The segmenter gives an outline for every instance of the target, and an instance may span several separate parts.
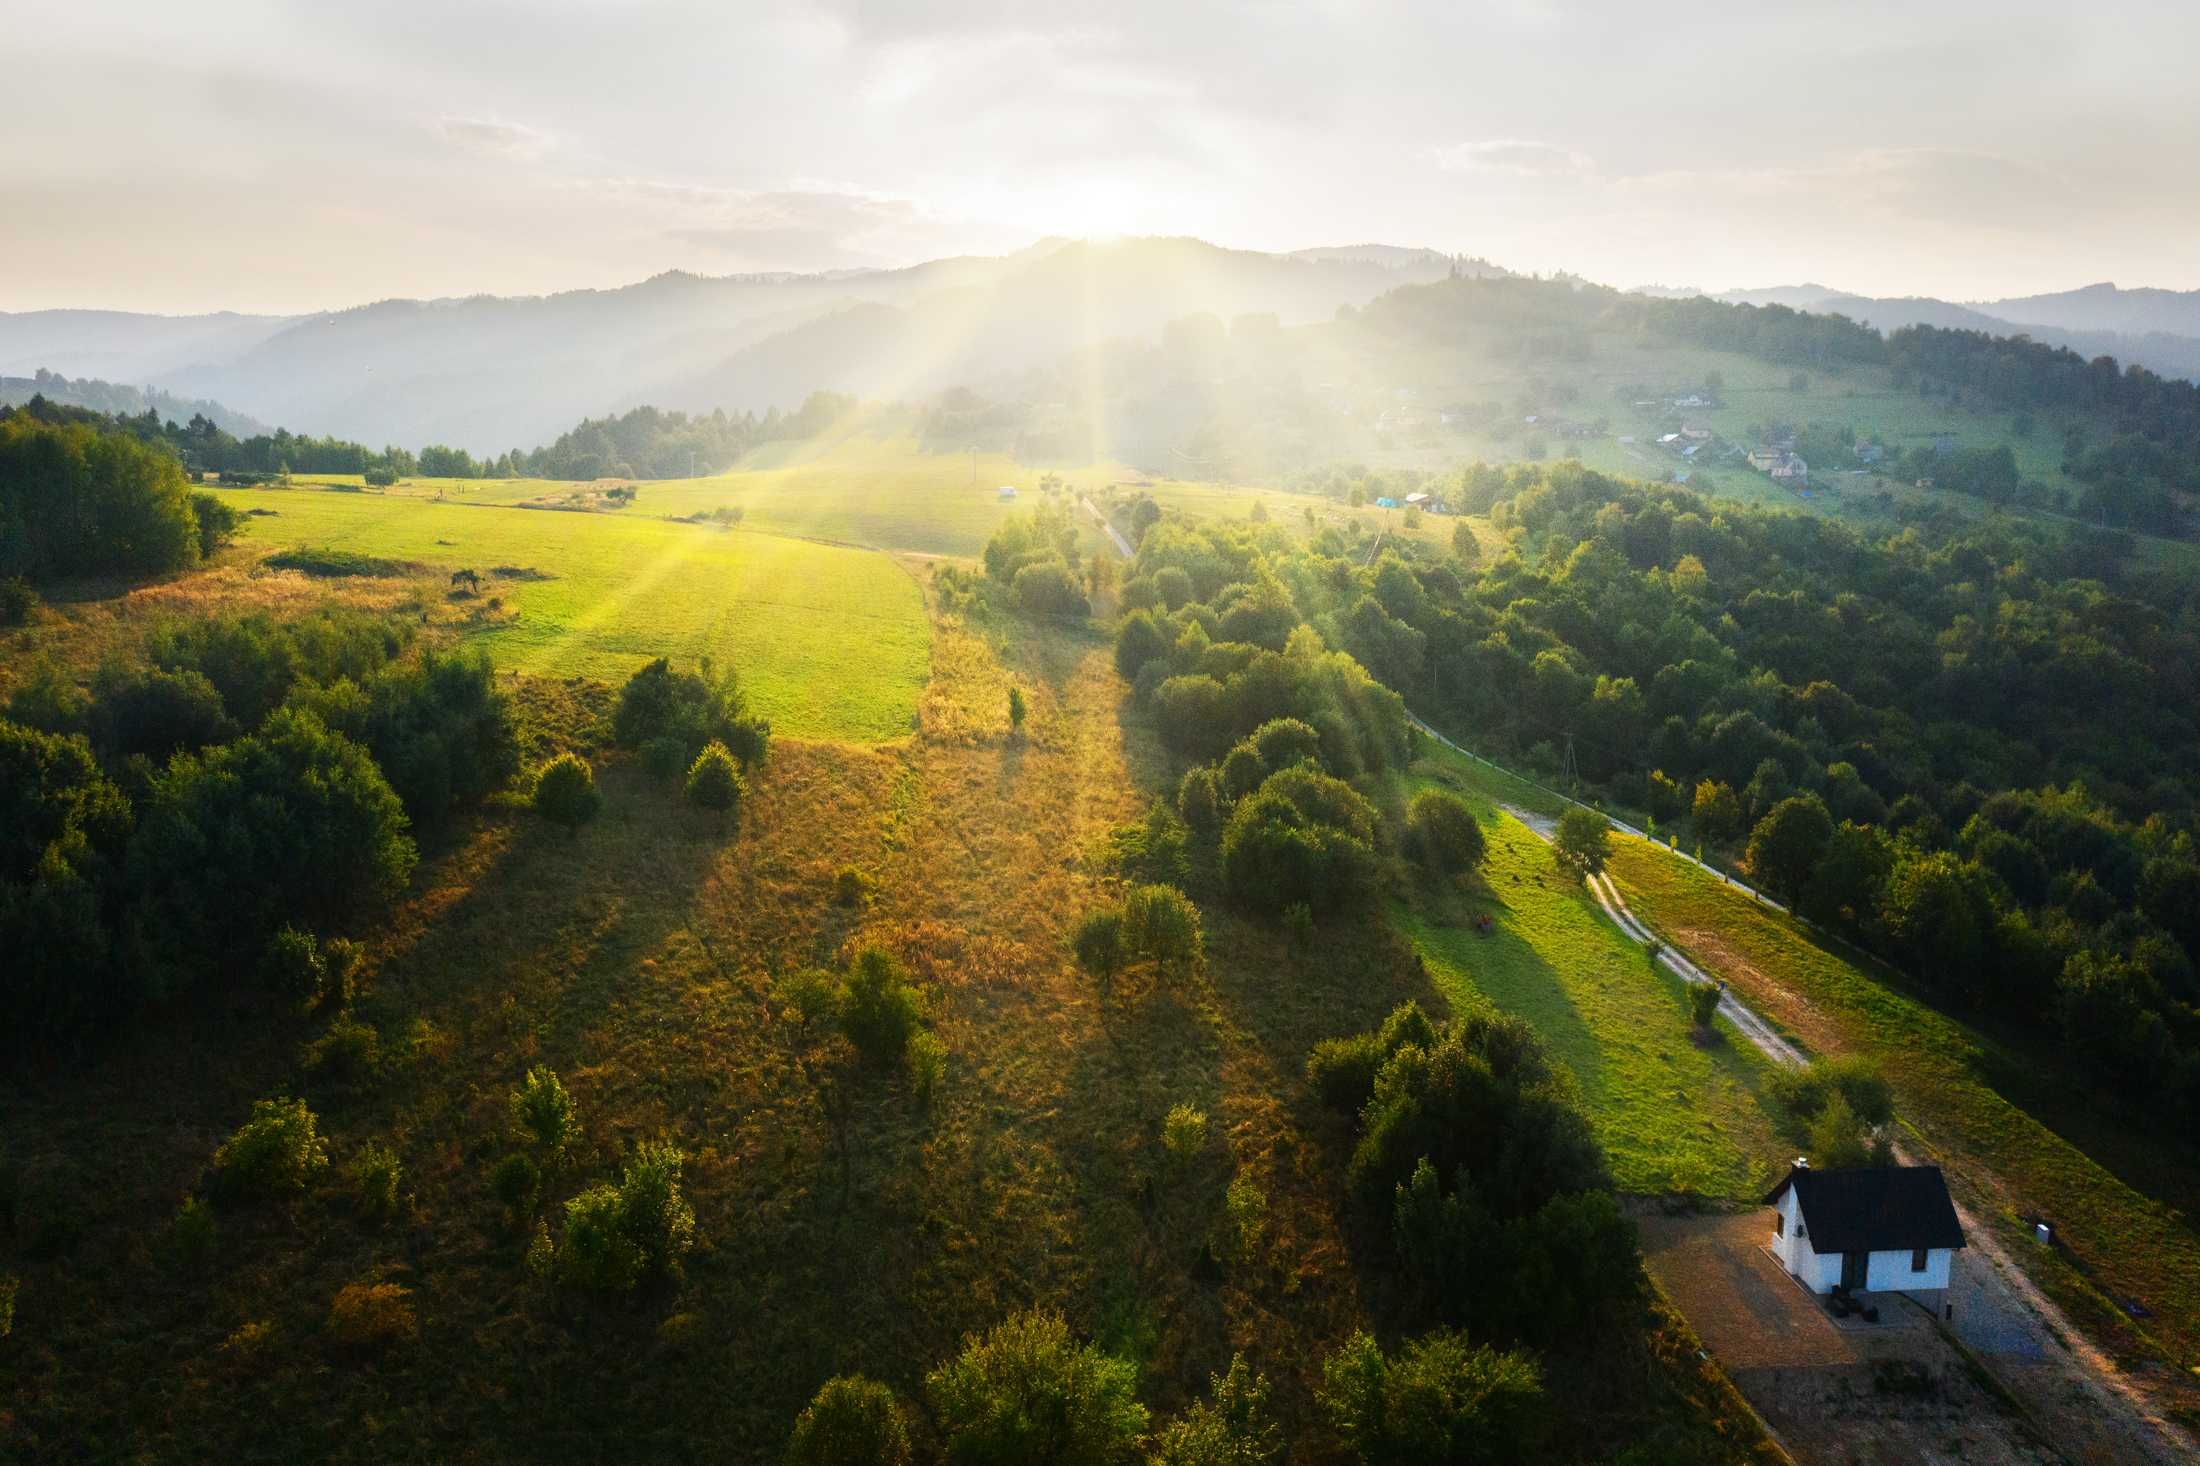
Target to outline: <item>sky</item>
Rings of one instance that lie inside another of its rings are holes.
[[[0,114],[0,311],[63,307],[300,312],[404,295],[523,294],[628,283],[673,268],[708,274],[893,266],[956,253],[1004,253],[1050,235],[1185,234],[1256,250],[1373,242],[1438,248],[1530,272],[1572,271],[1609,284],[1722,288],[1812,282],[1868,294],[1984,299],[2095,283],[2200,288],[2199,5],[2100,1],[2084,6],[1953,0],[1828,4],[1248,3],[941,0],[920,5],[663,0],[384,0],[344,5],[278,0],[0,0],[8,95]]]

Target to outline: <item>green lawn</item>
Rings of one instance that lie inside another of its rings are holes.
[[[1645,1193],[1685,1192],[1726,1200],[1751,1199],[1770,1183],[1787,1148],[1759,1100],[1771,1065],[1724,1026],[1708,1045],[1693,1040],[1682,981],[1658,968],[1605,917],[1578,883],[1558,872],[1547,844],[1470,788],[1463,792],[1480,813],[1490,852],[1482,887],[1458,897],[1442,896],[1397,913],[1400,928],[1420,949],[1438,988],[1461,1010],[1487,1004],[1530,1021],[1572,1072],[1622,1190]],[[1459,790],[1453,776],[1464,761],[1443,750],[1415,766],[1416,787],[1442,783]],[[1494,918],[1494,934],[1482,937],[1467,922],[1484,910]]]
[[[2007,1224],[2018,1211],[2054,1217],[2080,1266],[2026,1247],[2036,1280],[2129,1356],[2166,1351],[2188,1365],[2200,1349],[2200,1241],[2180,1211],[2127,1185],[2126,1176],[2162,1194],[2190,1193],[2192,1162],[2174,1145],[2093,1110],[2083,1097],[2057,1090],[2038,1063],[1949,1016],[1814,940],[1807,931],[1693,867],[1630,839],[1616,839],[1611,871],[1631,907],[1658,932],[1671,934],[1699,961],[1727,978],[1747,1002],[1823,1050],[1873,1053],[1895,1084],[1899,1113],[1951,1169],[1974,1184]],[[2115,1306],[2114,1299],[2137,1300],[2152,1312],[2141,1334]]]
[[[245,519],[241,541],[256,548],[327,547],[482,574],[481,599],[452,603],[451,614],[483,617],[468,634],[499,665],[537,676],[575,676],[617,682],[658,654],[690,663],[707,654],[738,669],[752,705],[784,736],[880,741],[907,735],[929,669],[930,630],[920,590],[906,571],[883,554],[771,535],[620,514],[560,513],[307,489],[221,491],[239,509],[275,511]],[[496,567],[511,567],[543,577],[497,578]],[[500,613],[484,608],[492,594],[504,602]]]

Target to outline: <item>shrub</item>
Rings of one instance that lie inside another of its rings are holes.
[[[1115,667],[1126,680],[1134,680],[1148,663],[1165,658],[1170,648],[1170,640],[1150,612],[1138,608],[1124,617],[1118,630],[1114,653]],[[1129,587],[1125,586],[1125,596],[1129,596]]]
[[[320,1036],[307,1046],[302,1056],[303,1065],[308,1071],[327,1075],[343,1082],[357,1082],[372,1074],[379,1063],[379,1035],[374,1028],[349,1016],[338,1016]]]
[[[1156,884],[1135,887],[1127,894],[1123,907],[1124,948],[1153,962],[1165,974],[1183,975],[1197,970],[1204,960],[1204,943],[1196,906],[1176,887]]]
[[[402,1165],[394,1150],[379,1142],[369,1142],[363,1146],[346,1168],[353,1187],[358,1208],[362,1215],[377,1221],[386,1221],[395,1215],[398,1210]]]
[[[1060,1315],[1028,1311],[1011,1317],[982,1335],[970,1335],[960,1356],[928,1373],[925,1387],[953,1466],[1024,1466],[1041,1460],[1057,1466],[1107,1466],[1128,1461],[1147,1422],[1147,1411],[1135,1400],[1136,1366],[1075,1342]]]
[[[1321,1402],[1338,1432],[1367,1466],[1448,1466],[1452,1463],[1509,1463],[1533,1458],[1543,1422],[1541,1378],[1535,1362],[1524,1354],[1471,1347],[1464,1336],[1449,1330],[1439,1330],[1404,1344],[1394,1357],[1387,1357],[1368,1334],[1357,1333],[1325,1362]]]
[[[311,934],[286,924],[275,932],[264,952],[260,965],[260,978],[267,990],[308,1009],[318,1003],[326,986],[326,970],[315,939]]]
[[[1226,798],[1233,802],[1243,799],[1259,787],[1266,773],[1260,757],[1250,743],[1241,742],[1228,753],[1220,767],[1219,780],[1221,791]]]
[[[1124,917],[1121,907],[1109,907],[1087,913],[1080,921],[1072,934],[1071,947],[1079,966],[1090,976],[1105,984],[1121,969],[1125,959]]]
[[[371,467],[364,470],[363,481],[369,487],[387,487],[394,486],[398,480],[396,472],[387,468]]]
[[[745,792],[745,783],[735,760],[724,744],[713,740],[699,753],[686,776],[685,795],[689,803],[700,808],[726,813],[735,811]]]
[[[365,949],[359,942],[345,938],[333,938],[321,944],[321,955],[324,967],[324,995],[340,1007],[347,1006],[354,998],[359,978],[365,967]]]
[[[910,1037],[907,1053],[906,1066],[912,1094],[920,1104],[930,1105],[944,1076],[946,1051],[945,1045],[932,1033],[920,1030]]]
[[[492,1190],[511,1215],[516,1218],[524,1216],[533,1210],[542,1180],[541,1169],[531,1157],[521,1151],[505,1155],[493,1170],[491,1178]]]
[[[1315,924],[1312,909],[1309,903],[1301,901],[1288,904],[1282,912],[1282,924],[1292,947],[1303,951],[1311,946]]]
[[[730,669],[721,675],[706,658],[697,673],[675,672],[668,660],[660,657],[636,671],[622,688],[613,719],[614,740],[623,747],[638,748],[657,738],[671,737],[681,745],[683,767],[712,740],[722,743],[745,770],[761,765],[768,755],[770,723],[749,716],[736,676]]]
[[[1171,1108],[1164,1120],[1162,1135],[1163,1147],[1171,1168],[1180,1170],[1191,1165],[1206,1144],[1208,1121],[1206,1113],[1187,1103],[1178,1103]]]
[[[564,752],[548,762],[538,774],[533,797],[533,807],[542,816],[575,832],[580,825],[594,818],[600,808],[601,797],[597,790],[592,770],[586,761],[571,752]]]
[[[1250,1370],[1242,1355],[1234,1355],[1226,1375],[1211,1376],[1209,1398],[1196,1403],[1156,1434],[1151,1466],[1259,1466],[1276,1458],[1282,1451],[1281,1435],[1268,1407],[1269,1387],[1265,1377]]]
[[[301,1099],[265,1100],[255,1101],[251,1118],[217,1149],[213,1161],[213,1181],[218,1194],[235,1199],[263,1199],[299,1193],[328,1165],[324,1142],[318,1134],[316,1117]]]
[[[1224,830],[1221,846],[1223,876],[1233,895],[1246,904],[1273,912],[1303,901],[1316,913],[1364,897],[1372,886],[1376,816],[1373,806],[1343,781],[1303,763],[1269,776],[1256,793],[1237,804]]]
[[[1326,1106],[1350,1114],[1358,1114],[1374,1094],[1377,1076],[1385,1061],[1409,1044],[1426,1051],[1436,1047],[1439,1032],[1416,1002],[1410,1000],[1391,1012],[1377,1031],[1319,1041],[1308,1059],[1307,1076]]]
[[[332,1301],[326,1327],[332,1339],[343,1347],[359,1350],[376,1350],[413,1339],[419,1329],[409,1290],[394,1283],[352,1283],[339,1290]]]
[[[1177,810],[1184,823],[1202,839],[1212,839],[1219,831],[1222,807],[1215,770],[1201,764],[1188,770],[1179,785],[1177,800]]]
[[[1190,878],[1189,833],[1184,822],[1165,800],[1156,799],[1149,807],[1145,819],[1117,827],[1109,836],[1109,863],[1115,871],[1131,881],[1143,883],[1179,884]]]
[[[508,1111],[514,1132],[552,1162],[563,1155],[577,1135],[577,1107],[556,1073],[546,1066],[530,1067],[520,1087],[509,1096]]]
[[[557,1277],[563,1284],[589,1292],[612,1293],[630,1291],[642,1273],[642,1255],[639,1247],[624,1233],[619,1193],[616,1187],[600,1183],[567,1201],[565,1234],[557,1247],[554,1266]]]
[[[1844,1097],[1859,1124],[1879,1127],[1893,1120],[1893,1090],[1875,1061],[1862,1055],[1817,1058],[1803,1069],[1782,1069],[1773,1075],[1772,1096],[1796,1119],[1807,1122],[1816,1116],[1834,1093]]]
[[[797,1419],[785,1456],[786,1466],[908,1466],[912,1458],[910,1441],[899,1403],[889,1387],[861,1376],[839,1376],[827,1381]]]
[[[841,1029],[867,1065],[883,1070],[902,1064],[911,1039],[921,1028],[921,1007],[918,994],[908,981],[905,967],[893,955],[875,946],[858,951],[847,975],[841,1009]]]
[[[1321,737],[1315,728],[1301,719],[1285,717],[1268,720],[1253,731],[1249,739],[1265,770],[1273,774],[1303,762],[1318,764],[1322,762]]]
[[[1007,711],[1012,731],[1020,732],[1026,719],[1028,710],[1025,697],[1021,689],[1012,685],[1008,691]]]
[[[679,1189],[684,1159],[683,1151],[667,1143],[643,1143],[626,1166],[618,1190],[622,1228],[640,1251],[645,1271],[656,1275],[673,1271],[694,1243],[695,1215]]]
[[[200,1271],[210,1262],[218,1239],[217,1223],[212,1208],[197,1197],[186,1197],[170,1226],[168,1240],[175,1262],[186,1270]]]
[[[11,1336],[14,1325],[17,1299],[21,1281],[13,1275],[0,1275],[0,1340]]]
[[[1870,1160],[1870,1148],[1863,1126],[1843,1094],[1836,1091],[1829,1095],[1807,1127],[1809,1152],[1813,1165],[1824,1170],[1843,1170],[1866,1166]]]
[[[244,518],[242,513],[215,495],[195,492],[191,498],[199,554],[202,559],[209,558],[232,541]]]
[[[844,865],[834,875],[833,904],[848,908],[856,908],[867,904],[870,898],[873,883],[866,873],[854,865]]]
[[[1407,824],[1408,841],[1416,857],[1432,872],[1448,877],[1480,865],[1486,856],[1485,839],[1479,823],[1466,803],[1454,795],[1434,789],[1421,791],[1410,803]]]
[[[684,743],[677,737],[661,735],[647,740],[641,745],[641,756],[644,769],[654,779],[664,783],[680,777],[690,768],[690,761]]]
[[[38,603],[38,596],[28,580],[19,575],[0,578],[0,626],[20,626],[28,624],[35,613]]]
[[[1091,607],[1077,578],[1066,563],[1059,559],[1049,559],[1025,566],[1014,574],[1013,589],[1018,607],[1027,614],[1066,618],[1082,617],[1089,614]]]
[[[1699,983],[1689,987],[1688,1000],[1692,1023],[1699,1030],[1709,1033],[1722,996],[1718,987],[1712,983]]]
[[[1241,1170],[1232,1179],[1225,1191],[1224,1205],[1230,1254],[1241,1260],[1250,1259],[1257,1250],[1265,1228],[1268,1203],[1267,1192],[1250,1175]]]

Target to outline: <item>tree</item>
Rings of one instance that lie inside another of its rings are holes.
[[[1219,794],[1215,771],[1207,765],[1197,765],[1187,771],[1179,785],[1177,804],[1178,813],[1189,829],[1203,839],[1212,839],[1219,831],[1222,803]]]
[[[696,807],[726,814],[736,811],[745,793],[745,782],[736,760],[724,744],[713,739],[697,756],[686,777],[685,796],[688,802]]]
[[[1845,1096],[1837,1090],[1828,1096],[1808,1127],[1808,1140],[1812,1165],[1823,1170],[1855,1169],[1870,1164],[1870,1149],[1865,1139],[1864,1128]]]
[[[1125,956],[1123,913],[1121,907],[1109,907],[1087,913],[1080,921],[1071,938],[1071,946],[1080,967],[1089,975],[1104,984],[1120,970]]]
[[[1480,543],[1470,523],[1462,517],[1455,525],[1450,539],[1453,554],[1463,567],[1471,569],[1478,565],[1481,557]]]
[[[1773,805],[1753,830],[1747,847],[1746,860],[1753,877],[1782,902],[1795,905],[1834,835],[1834,824],[1823,802],[1814,794],[1787,797]]]
[[[1075,1341],[1059,1314],[1028,1312],[1012,1316],[984,1334],[969,1336],[960,1356],[928,1373],[925,1387],[953,1466],[1114,1466],[1131,1460],[1148,1415],[1135,1398],[1136,1367]]]
[[[1166,656],[1170,648],[1169,640],[1150,612],[1140,608],[1125,615],[1118,629],[1114,653],[1116,669],[1127,680],[1134,679],[1149,661]]]
[[[713,739],[725,745],[746,771],[761,765],[767,758],[770,734],[769,721],[749,716],[736,674],[729,668],[721,674],[707,657],[696,673],[676,672],[667,659],[657,658],[634,673],[622,688],[613,719],[614,740],[623,747],[639,748],[657,738],[676,738],[683,747],[683,761],[692,758]]]
[[[48,422],[24,412],[0,418],[0,577],[20,575],[33,581],[95,574],[150,575],[188,567],[200,559],[201,528],[179,461],[166,448],[94,422]]]
[[[599,810],[601,801],[590,765],[572,752],[560,754],[547,763],[538,774],[533,797],[533,806],[537,813],[576,834],[579,826],[593,819]]]
[[[1020,735],[1027,713],[1026,701],[1020,688],[1013,685],[1009,689],[1007,706],[1012,732]]]
[[[1608,855],[1610,826],[1605,817],[1595,811],[1579,805],[1569,805],[1559,820],[1554,842],[1556,853],[1563,864],[1580,875],[1592,875],[1602,871]]]
[[[1210,1393],[1156,1433],[1150,1466],[1261,1466],[1280,1455],[1283,1441],[1268,1406],[1269,1388],[1266,1378],[1250,1369],[1242,1355],[1235,1354],[1226,1374],[1210,1376]]]
[[[1471,809],[1456,796],[1440,790],[1424,790],[1415,796],[1408,807],[1407,838],[1418,859],[1432,872],[1446,876],[1455,875],[1480,865],[1487,854],[1483,832]]]
[[[1744,815],[1741,800],[1730,786],[1723,782],[1706,778],[1698,783],[1693,795],[1692,815],[1700,836],[1715,844],[1722,843],[1738,834],[1743,827]]]
[[[1197,908],[1181,891],[1172,886],[1157,884],[1134,887],[1126,896],[1123,907],[1123,938],[1125,949],[1153,962],[1164,975],[1182,976],[1197,970],[1204,959],[1204,944]]]
[[[1443,1328],[1405,1343],[1395,1356],[1386,1356],[1371,1336],[1358,1332],[1325,1362],[1321,1401],[1337,1431],[1366,1466],[1453,1466],[1457,1463],[1509,1463],[1532,1459],[1545,1422],[1540,1372],[1530,1356],[1470,1345],[1464,1335]]]
[[[913,1455],[901,1407],[891,1388],[862,1376],[852,1375],[828,1379],[797,1419],[785,1456],[786,1466],[909,1466]]]
[[[909,982],[906,967],[892,954],[877,946],[866,946],[857,953],[844,979],[839,1016],[841,1029],[866,1064],[879,1071],[899,1067],[912,1037],[922,1025],[922,1008],[918,992]]]

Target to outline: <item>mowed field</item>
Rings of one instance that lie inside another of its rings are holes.
[[[635,506],[620,517],[675,519],[738,507],[744,529],[931,555],[975,557],[1009,513],[1029,506],[1042,471],[998,454],[927,453],[911,439],[854,438],[763,444],[729,472],[684,479],[642,481]],[[577,489],[573,484],[530,479],[413,479],[392,490],[392,496],[437,497],[473,506],[561,498]],[[1119,466],[1104,464],[1054,470],[1073,485],[1091,492],[1134,473]],[[314,482],[358,484],[357,477],[314,476]],[[998,497],[1003,484],[1020,489],[1017,501]]]
[[[1466,777],[1468,762],[1439,747],[1414,770],[1417,787],[1445,786],[1467,798],[1481,819],[1489,851],[1479,891],[1398,913],[1401,930],[1420,950],[1435,984],[1459,1011],[1491,1007],[1527,1020],[1571,1070],[1621,1190],[1649,1194],[1675,1193],[1731,1201],[1753,1200],[1777,1176],[1786,1149],[1763,1100],[1771,1065],[1720,1021],[1717,1037],[1705,1042],[1692,1033],[1683,983],[1622,934],[1600,911],[1578,881],[1559,871],[1549,846]],[[1492,916],[1492,934],[1482,936],[1470,923],[1482,912]]]
[[[256,549],[328,548],[423,564],[440,573],[470,567],[482,576],[481,597],[452,604],[468,625],[467,637],[499,665],[530,676],[581,677],[616,683],[657,655],[690,664],[707,655],[738,669],[753,708],[785,736],[878,741],[907,735],[930,667],[930,632],[921,591],[905,568],[879,553],[774,535],[635,516],[535,511],[402,496],[294,489],[220,491],[238,509],[274,511],[246,518],[239,542]]]

